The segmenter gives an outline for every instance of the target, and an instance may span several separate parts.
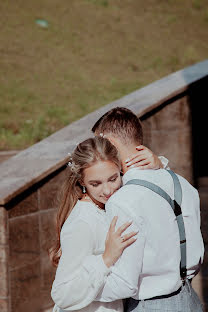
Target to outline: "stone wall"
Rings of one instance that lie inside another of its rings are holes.
[[[5,311],[5,312],[9,311],[9,287],[8,282],[9,284],[8,269],[9,265],[8,264],[8,255],[9,251],[8,236],[8,224],[7,217],[8,213],[4,207],[0,208],[0,277],[1,275],[0,282],[0,311]]]
[[[98,118],[105,112],[113,107],[120,106],[128,107],[141,117],[144,128],[145,143],[157,153],[169,158],[171,167],[184,176],[191,182],[195,183],[193,168],[192,108],[193,104],[191,92],[195,86],[202,85],[207,76],[208,68],[208,62],[206,61],[173,74],[104,107],[67,127],[28,149],[19,153],[10,159],[0,164],[2,181],[0,189],[0,312],[43,312],[49,309],[53,304],[50,297],[50,291],[55,272],[50,263],[47,252],[52,243],[55,233],[54,220],[58,202],[58,194],[65,177],[65,171],[67,159],[67,153],[72,151],[76,143],[90,136],[90,129]],[[206,255],[200,283],[195,287],[202,289],[201,295],[204,301],[206,299],[205,292],[207,273],[206,265],[208,260]],[[203,206],[203,223],[207,222],[207,206]],[[204,94],[207,90],[203,86]],[[206,250],[208,245],[206,240]]]
[[[51,246],[54,237],[55,229],[54,223],[57,204],[57,195],[61,185],[65,177],[65,167],[60,169],[16,198],[0,209],[1,217],[0,216],[1,232],[1,251],[4,250],[3,256],[0,259],[0,268],[4,275],[0,282],[0,312],[15,311],[34,311],[34,312],[46,310],[53,305],[50,296],[50,289],[54,276],[55,270],[50,264],[48,254],[48,250]]]
[[[165,155],[169,159],[171,168],[182,175],[193,184],[192,141],[191,107],[189,96],[183,94],[171,103],[165,103],[160,108],[149,113],[141,117],[144,131],[145,145],[150,146],[153,151],[158,155]]]

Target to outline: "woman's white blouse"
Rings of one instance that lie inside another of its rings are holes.
[[[104,312],[123,311],[123,305],[121,300],[106,303],[102,302],[92,302],[103,288],[107,276],[111,273],[111,269],[107,268],[103,261],[102,254],[104,251],[105,240],[108,229],[105,215],[105,211],[99,209],[92,202],[78,201],[72,212],[63,225],[61,232],[61,243],[62,253],[56,273],[55,279],[52,286],[51,295],[55,305],[53,311],[61,312],[61,309],[68,311],[80,310],[84,312],[91,312],[95,311]]]

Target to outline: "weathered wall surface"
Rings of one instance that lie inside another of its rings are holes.
[[[59,190],[65,178],[65,171],[67,159],[67,153],[72,151],[76,143],[90,136],[90,129],[98,118],[109,109],[118,106],[125,106],[132,110],[141,117],[144,128],[145,143],[159,155],[164,155],[169,158],[171,167],[187,178],[190,182],[194,182],[193,162],[192,111],[193,102],[191,96],[191,89],[198,84],[202,85],[208,71],[208,61],[171,75],[163,79],[110,104],[67,127],[39,143],[0,164],[1,175],[0,200],[0,312],[7,312],[44,312],[52,306],[50,291],[55,272],[49,261],[47,251],[51,244],[55,234],[54,220],[58,203],[57,199]],[[205,261],[200,280],[195,284],[205,302],[208,298],[206,294],[208,272],[206,267],[208,260],[206,252]],[[207,250],[208,246],[206,227],[208,221],[207,212],[207,205],[202,210],[204,236]]]
[[[192,156],[192,134],[191,111],[191,107],[189,97],[188,95],[181,95],[181,97],[174,100],[171,104],[169,103],[163,106],[158,110],[156,110],[142,117],[144,129],[144,136],[145,140],[144,143],[148,146],[158,155],[165,155],[169,160],[171,169],[182,175],[191,182],[193,183]]]
[[[50,296],[50,290],[55,271],[49,262],[48,254],[48,250],[51,246],[55,233],[54,221],[57,204],[56,200],[57,194],[64,179],[65,171],[60,169],[58,171],[28,190],[23,194],[6,205],[6,209],[2,208],[1,209],[7,219],[9,238],[7,249],[9,249],[8,279],[4,278],[5,282],[7,279],[9,286],[9,290],[3,294],[9,295],[10,306],[10,310],[5,309],[0,311],[44,311],[53,305]]]
[[[8,284],[9,280],[8,275],[8,253],[9,249],[8,238],[8,213],[4,207],[0,208],[0,277],[1,275],[0,282],[0,311],[9,311],[9,288]]]

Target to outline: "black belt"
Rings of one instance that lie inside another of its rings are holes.
[[[156,296],[154,297],[141,300],[137,300],[133,298],[128,298],[124,300],[124,311],[133,311],[128,309],[128,308],[131,304],[131,308],[133,307],[135,309],[139,303],[139,302],[151,300],[162,299],[169,298],[178,294],[181,292],[183,286],[181,286],[178,290],[170,294],[166,295]]]
[[[180,293],[182,289],[182,285],[178,290],[170,294],[165,295],[157,296],[150,298],[144,299],[144,301],[150,300],[161,299],[169,298],[176,295]],[[138,300],[141,301],[143,300]]]

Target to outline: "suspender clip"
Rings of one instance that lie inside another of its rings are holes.
[[[182,281],[182,285],[184,286],[186,282],[186,279],[185,278],[181,279]]]
[[[186,279],[187,273],[187,269],[185,268],[181,268],[180,273],[182,281]]]
[[[182,214],[181,207],[180,206],[174,198],[174,212],[176,216],[176,217]]]

